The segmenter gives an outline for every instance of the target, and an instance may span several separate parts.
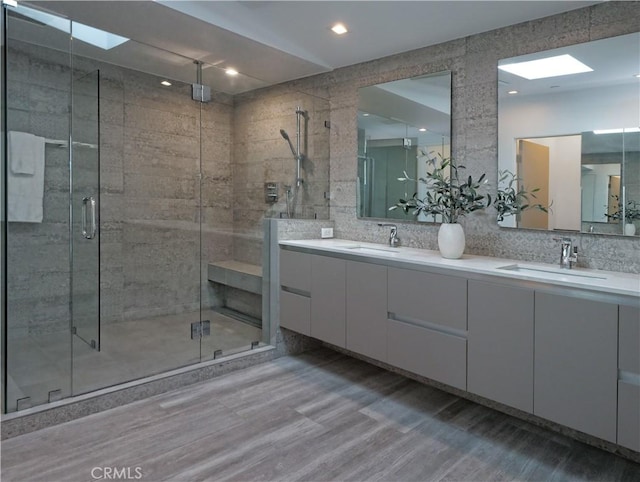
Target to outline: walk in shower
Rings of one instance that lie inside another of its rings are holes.
[[[12,412],[260,346],[270,341],[269,329],[255,316],[234,316],[235,309],[223,309],[226,296],[223,285],[209,281],[209,264],[234,259],[232,159],[233,96],[215,91],[203,103],[203,86],[222,74],[219,68],[120,37],[101,36],[111,44],[98,47],[80,35],[86,26],[28,7],[5,7],[3,103],[5,142],[3,195],[5,201],[3,271],[3,296],[6,307],[3,317],[3,413]]]

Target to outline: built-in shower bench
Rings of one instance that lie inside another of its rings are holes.
[[[262,293],[262,267],[260,266],[238,261],[228,260],[230,261],[224,261],[209,263],[208,268],[208,280],[226,286],[242,290],[261,295]]]
[[[261,326],[262,310],[262,266],[231,260],[208,263],[208,280],[222,288],[219,292],[222,305],[213,309],[217,311],[232,317],[256,326]]]

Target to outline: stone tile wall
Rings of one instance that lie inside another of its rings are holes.
[[[171,88],[161,87],[158,77],[81,58],[74,58],[74,68],[82,73],[100,69],[100,221],[101,319],[103,323],[191,311],[217,306],[220,302],[219,294],[207,279],[207,262],[233,258],[232,163],[232,97],[216,93],[211,103],[201,104],[191,99],[191,85],[175,82]],[[15,334],[52,332],[69,329],[69,194],[68,149],[46,146],[45,217],[43,224],[10,223],[8,235],[9,259],[9,329]],[[70,83],[68,55],[14,41],[15,45],[9,56],[9,129],[26,131],[53,139],[68,139],[68,114]],[[77,140],[96,127],[95,120],[88,119],[89,111],[81,102],[74,105],[79,122],[73,127]],[[90,96],[77,86],[83,97]]]
[[[379,242],[385,237],[374,222],[356,219],[356,168],[358,88],[369,85],[445,70],[452,70],[452,91],[453,157],[469,168],[471,175],[485,172],[495,186],[497,174],[497,63],[500,59],[638,31],[640,23],[640,2],[607,2],[601,4],[428,47],[345,68],[308,80],[326,85],[331,99],[331,153],[330,160],[331,198],[331,219],[335,221],[337,237]],[[463,221],[467,239],[466,253],[552,263],[556,263],[559,249],[552,232],[499,228],[490,212],[474,214]],[[574,234],[580,253],[580,266],[618,271],[640,272],[639,238],[617,237],[602,235]],[[404,223],[398,229],[405,245],[437,250],[437,226]]]
[[[234,98],[233,132],[234,136],[234,172],[233,193],[234,259],[250,263],[261,265],[263,232],[262,221],[265,217],[276,217],[286,216],[287,212],[285,185],[295,189],[296,162],[287,143],[280,134],[280,129],[285,129],[295,149],[296,143],[296,107],[308,112],[308,121],[301,121],[301,150],[306,156],[301,165],[301,177],[305,180],[295,196],[294,219],[327,219],[329,215],[328,202],[323,194],[329,190],[329,128],[324,125],[329,121],[329,103],[326,97],[326,90],[311,83],[300,84],[293,82],[286,85],[239,95]],[[279,201],[275,204],[265,203],[264,182],[275,182],[279,184]]]
[[[290,134],[295,131],[294,107],[300,103],[297,92],[321,93],[320,97],[330,99],[330,219],[335,221],[336,237],[376,242],[384,240],[386,232],[373,221],[359,220],[356,216],[356,173],[358,88],[366,86],[446,70],[452,71],[452,93],[453,157],[468,167],[471,174],[486,173],[493,185],[497,180],[497,63],[499,59],[639,31],[640,2],[608,2],[589,7],[347,67],[323,74],[242,95],[235,97],[234,132],[236,136],[234,191],[234,224],[239,232],[258,233],[260,212],[250,212],[241,204],[252,198],[251,204],[260,203],[262,184],[272,173],[283,173],[278,179],[290,180],[292,163],[286,143],[279,137],[279,129],[284,128]],[[463,220],[467,238],[466,253],[552,263],[556,262],[559,249],[552,232],[498,228],[492,212],[479,212]],[[639,239],[604,235],[574,234],[580,253],[580,266],[618,271],[640,272]],[[402,223],[399,229],[404,245],[437,250],[437,225]],[[247,256],[255,260],[249,241],[236,243],[235,258]],[[264,209],[267,217],[285,209],[280,203],[273,210]]]
[[[9,222],[7,230],[7,314],[12,321],[7,328],[9,336],[22,336],[33,333],[49,333],[69,328],[70,261],[69,246],[69,179],[68,148],[45,144],[44,206],[42,223]],[[58,119],[67,115],[70,98],[69,58],[63,54],[37,49],[36,54],[41,58],[49,58],[46,62],[33,57],[25,44],[12,42],[7,58],[7,130],[29,132],[49,139],[60,140],[68,139],[69,131],[68,122],[60,123]]]

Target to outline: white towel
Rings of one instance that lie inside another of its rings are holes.
[[[30,133],[13,131],[8,132],[8,148],[10,164],[10,169],[13,174],[28,175],[34,175],[38,164],[44,162],[45,140],[43,137],[36,136]]]
[[[20,222],[41,223],[43,219],[44,174],[45,173],[44,150],[44,139],[40,138],[42,141],[42,155],[33,158],[33,173],[30,175],[22,173],[15,173],[12,165],[8,170],[7,187],[7,194],[8,198],[7,209],[8,221],[13,222]],[[23,133],[10,133],[11,134],[25,134]]]

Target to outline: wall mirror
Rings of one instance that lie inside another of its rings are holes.
[[[405,171],[413,179],[418,179],[427,168],[427,158],[437,154],[445,158],[450,156],[451,121],[451,72],[447,71],[370,86],[359,89],[358,132],[357,212],[358,218],[392,219],[410,221],[438,221],[422,215],[417,217],[410,213],[406,214],[400,209],[389,211],[389,207],[395,205],[399,199],[407,199],[417,192],[424,197],[420,190],[425,188],[415,182],[399,181]]]
[[[525,210],[519,216],[509,216],[498,223],[504,227],[525,228],[610,234],[640,235],[640,67],[640,32],[502,60],[498,64],[498,170],[514,172],[519,179],[518,184],[526,190],[537,189],[535,202],[551,207],[548,213],[534,209]],[[563,69],[575,66],[579,72],[571,73],[548,70],[554,66]]]

